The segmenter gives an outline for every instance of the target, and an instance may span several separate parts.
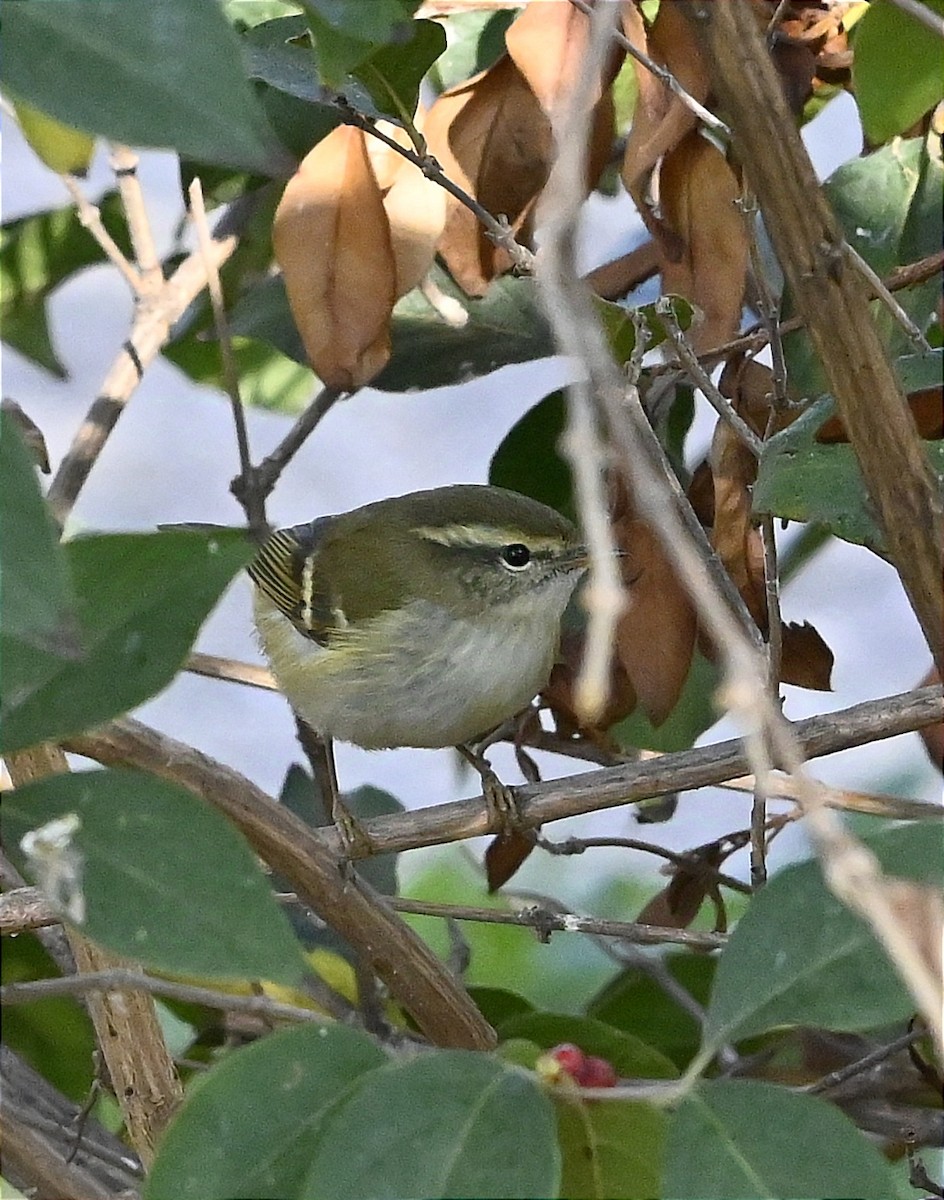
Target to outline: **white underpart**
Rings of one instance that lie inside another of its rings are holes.
[[[466,742],[523,709],[546,683],[556,654],[561,616],[578,578],[573,573],[550,578],[541,590],[495,606],[480,619],[457,618],[428,601],[417,601],[404,610],[383,614],[348,631],[352,642],[336,649],[323,647],[301,634],[267,596],[256,590],[255,616],[264,649],[278,683],[300,716],[319,733],[370,749],[406,746],[436,748]],[[361,637],[393,647],[385,653],[364,652],[359,645]],[[412,654],[402,647],[419,647]]]

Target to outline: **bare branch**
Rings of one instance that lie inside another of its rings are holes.
[[[127,258],[104,226],[99,208],[87,199],[73,176],[63,173],[60,177],[75,204],[80,224],[89,231],[110,262],[117,268],[129,286],[134,296],[138,297],[141,291],[142,279],[137,269]]]

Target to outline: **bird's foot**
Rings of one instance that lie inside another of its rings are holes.
[[[490,828],[502,835],[508,835],[520,829],[521,821],[514,789],[503,783],[485,757],[467,745],[462,745],[457,748],[480,777],[484,798],[488,812]]]
[[[349,871],[353,860],[368,857],[373,853],[373,842],[362,825],[349,810],[337,794],[332,797],[332,820],[340,840],[344,857],[344,869]]]

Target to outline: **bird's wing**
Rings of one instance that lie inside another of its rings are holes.
[[[328,644],[330,634],[338,625],[336,606],[318,571],[319,546],[330,525],[330,518],[324,518],[310,523],[276,531],[267,540],[246,569],[255,584],[295,626],[302,634],[323,645]]]

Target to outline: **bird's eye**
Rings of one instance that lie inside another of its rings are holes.
[[[527,546],[521,543],[514,543],[501,548],[501,559],[505,566],[513,570],[521,570],[528,566],[531,559],[531,552]]]

